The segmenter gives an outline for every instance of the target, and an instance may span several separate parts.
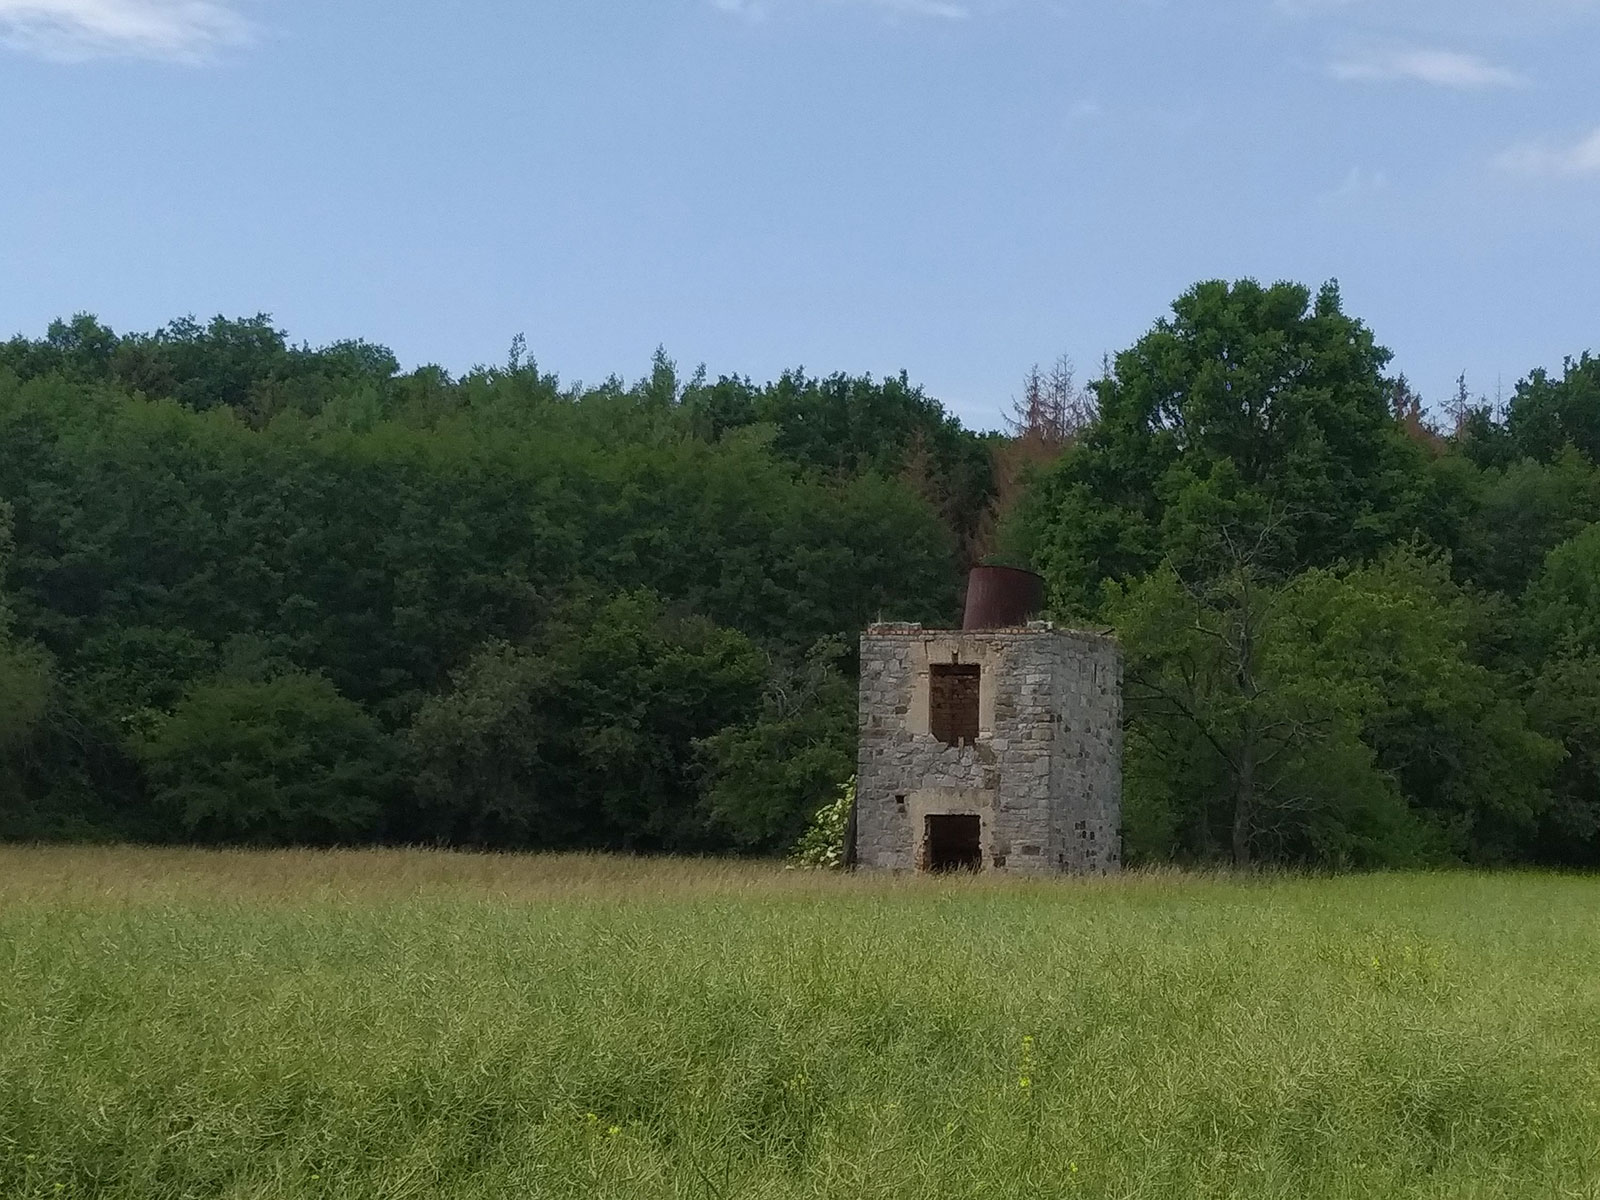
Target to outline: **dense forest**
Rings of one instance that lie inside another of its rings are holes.
[[[388,349],[362,341],[297,347],[267,318],[175,322],[151,334],[118,334],[86,315],[0,345],[0,837],[315,844],[381,842],[755,854],[783,851],[854,770],[854,636],[869,620],[954,621],[966,566],[985,559],[1030,565],[1045,575],[1056,620],[1117,631],[1127,658],[1126,850],[1129,861],[1258,861],[1353,866],[1461,861],[1596,864],[1600,842],[1600,359],[1531,372],[1499,406],[1461,394],[1429,411],[1334,288],[1242,283],[1201,283],[1083,390],[1064,369],[1027,375],[1008,436],[970,433],[911,381],[789,371],[773,383],[682,374],[661,351],[643,380],[563,385],[514,344],[505,365],[454,376],[434,366],[403,373]]]

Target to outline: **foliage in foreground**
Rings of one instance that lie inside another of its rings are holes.
[[[1111,881],[998,886],[984,879],[888,880],[725,864],[380,853],[327,855],[0,851],[0,1194],[22,1200],[220,1195],[331,1200],[526,1196],[850,1198],[957,1196],[1513,1197],[1587,1194],[1600,1178],[1600,1070],[1594,1055],[1600,895],[1589,880],[1528,874],[1226,879],[1158,874]]]

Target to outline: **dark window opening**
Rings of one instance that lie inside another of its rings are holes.
[[[982,865],[981,822],[979,815],[926,815],[925,822],[925,869],[935,872],[962,870],[980,871]]]
[[[942,743],[951,746],[975,743],[979,729],[980,666],[973,664],[935,664],[931,666],[930,689],[930,732]]]

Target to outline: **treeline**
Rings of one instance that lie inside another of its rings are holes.
[[[1202,283],[1092,385],[1099,415],[1072,447],[1038,476],[1006,532],[1011,546],[1045,573],[1060,616],[1115,628],[1127,653],[1126,837],[1129,860],[1259,860],[1356,865],[1449,861],[1593,864],[1600,860],[1600,359],[1570,360],[1559,378],[1538,370],[1517,386],[1503,412],[1462,393],[1432,422],[1404,379],[1385,375],[1390,356],[1361,322],[1343,313],[1338,289]]]
[[[1065,368],[1029,376],[1013,437],[970,434],[909,381],[789,373],[772,383],[681,374],[663,354],[636,384],[562,385],[514,347],[506,364],[454,377],[433,366],[403,374],[388,350],[362,342],[295,347],[266,319],[175,323],[151,335],[118,335],[86,316],[0,348],[0,838],[107,837],[241,843],[395,841],[467,845],[766,853],[784,849],[854,768],[854,636],[873,618],[953,622],[967,564],[987,555],[1044,573],[1057,619],[1117,631],[1127,654],[1126,846],[1130,861],[1271,861],[1346,866],[1462,861],[1596,864],[1600,838],[1600,361],[1586,356],[1523,380],[1502,410],[1462,393],[1432,417],[1335,289],[1247,283],[1198,285],[1083,393]]]
[[[374,839],[493,846],[775,852],[796,838],[811,810],[854,770],[853,630],[885,613],[938,623],[957,613],[963,557],[987,514],[993,488],[988,449],[907,381],[786,374],[772,385],[680,375],[662,354],[641,382],[564,387],[515,348],[507,365],[454,378],[434,367],[402,374],[389,351],[362,343],[296,348],[266,319],[176,323],[152,335],[119,336],[87,316],[0,347],[0,524],[5,529],[0,680],[0,836],[327,843]]]

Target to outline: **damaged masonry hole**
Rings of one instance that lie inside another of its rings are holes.
[[[957,746],[975,743],[979,729],[979,704],[981,669],[977,664],[931,664],[929,698],[929,728],[934,737],[947,746]]]

